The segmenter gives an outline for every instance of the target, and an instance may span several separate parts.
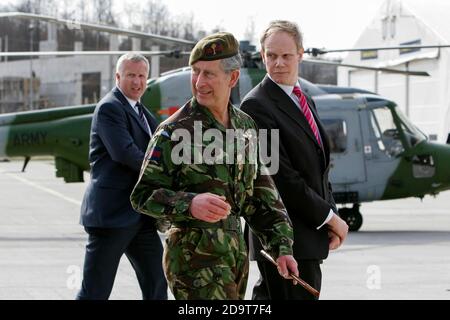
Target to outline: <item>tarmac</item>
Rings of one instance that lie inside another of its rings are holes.
[[[450,190],[435,197],[427,197],[422,200],[413,198],[391,201],[381,201],[363,204],[361,209],[365,221],[360,231],[350,233],[343,246],[330,254],[322,266],[323,278],[321,300],[418,300],[450,300]],[[86,183],[66,183],[61,179],[55,177],[55,169],[52,160],[31,161],[25,173],[21,173],[22,161],[0,162],[0,300],[73,300],[80,285],[84,253],[87,237],[82,227],[78,224],[80,206]],[[127,259],[123,256],[110,299],[117,300],[141,300],[139,287],[133,270]],[[259,275],[256,264],[252,261],[246,299],[251,299],[251,290]],[[90,178],[86,172],[85,182]]]

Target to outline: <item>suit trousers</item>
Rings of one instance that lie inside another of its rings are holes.
[[[319,299],[315,297],[300,285],[298,284],[294,286],[291,280],[287,280],[281,277],[276,267],[271,263],[267,261],[257,261],[258,267],[260,271],[261,275],[258,281],[253,288],[252,299],[255,300],[315,300]],[[319,292],[321,288],[322,275],[320,267],[322,260],[302,260],[296,259],[298,263],[299,276]]]
[[[161,241],[152,220],[141,219],[138,223],[128,227],[122,228],[110,228],[84,227],[88,235],[88,243],[86,247],[83,275],[82,287],[76,298],[78,300],[107,300],[111,292],[121,257],[125,253],[135,271],[144,300],[167,300],[167,285],[162,266],[162,254],[163,250]]]

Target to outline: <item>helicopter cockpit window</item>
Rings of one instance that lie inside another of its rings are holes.
[[[395,111],[400,119],[401,123],[401,126],[405,135],[409,142],[409,144],[413,147],[419,143],[425,140],[427,140],[427,136],[422,132],[397,108],[396,107]]]
[[[404,148],[401,142],[398,130],[396,128],[392,114],[389,108],[385,107],[381,108],[378,108],[371,110],[371,122],[372,128],[380,150],[384,152],[390,156],[396,156],[403,152]]]
[[[322,119],[322,123],[324,126],[326,131],[329,138],[330,152],[333,153],[344,153],[347,148],[347,126],[345,121],[340,119]]]

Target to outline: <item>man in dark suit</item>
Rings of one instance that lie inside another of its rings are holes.
[[[302,37],[297,25],[287,21],[273,21],[264,32],[261,39],[261,55],[268,74],[244,99],[240,108],[253,118],[260,129],[268,129],[268,141],[271,142],[271,130],[278,130],[280,142],[277,149],[264,140],[259,143],[267,143],[271,157],[279,156],[279,167],[277,172],[271,172],[294,227],[294,257],[297,261],[300,275],[303,279],[319,291],[321,287],[321,275],[320,264],[328,255],[329,249],[337,249],[345,239],[348,231],[348,226],[337,214],[337,209],[333,199],[328,179],[329,165],[329,148],[326,133],[320,121],[313,101],[302,92],[298,80],[298,68],[303,54]],[[253,299],[315,299],[302,286],[293,286],[291,282],[282,280],[273,266],[259,255],[259,244],[256,238],[250,237],[249,242],[250,252],[258,262],[261,277],[253,292]]]
[[[109,298],[121,257],[125,253],[136,273],[142,293],[143,299],[167,299],[167,286],[162,267],[162,245],[156,228],[154,219],[138,213],[131,208],[130,195],[138,179],[139,173],[150,138],[157,126],[157,121],[139,101],[145,91],[149,68],[148,60],[143,55],[128,53],[119,58],[116,69],[116,87],[98,103],[94,112],[91,129],[89,157],[91,178],[82,202],[80,222],[84,227],[88,235],[84,265],[82,287],[76,299],[98,299],[105,300]]]

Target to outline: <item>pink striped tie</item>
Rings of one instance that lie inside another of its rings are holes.
[[[303,113],[310,126],[311,129],[319,144],[320,145],[321,145],[321,141],[319,137],[319,131],[317,125],[315,121],[312,113],[309,107],[305,96],[300,89],[300,87],[296,86],[295,86],[293,90],[293,93],[298,97],[300,106]]]

